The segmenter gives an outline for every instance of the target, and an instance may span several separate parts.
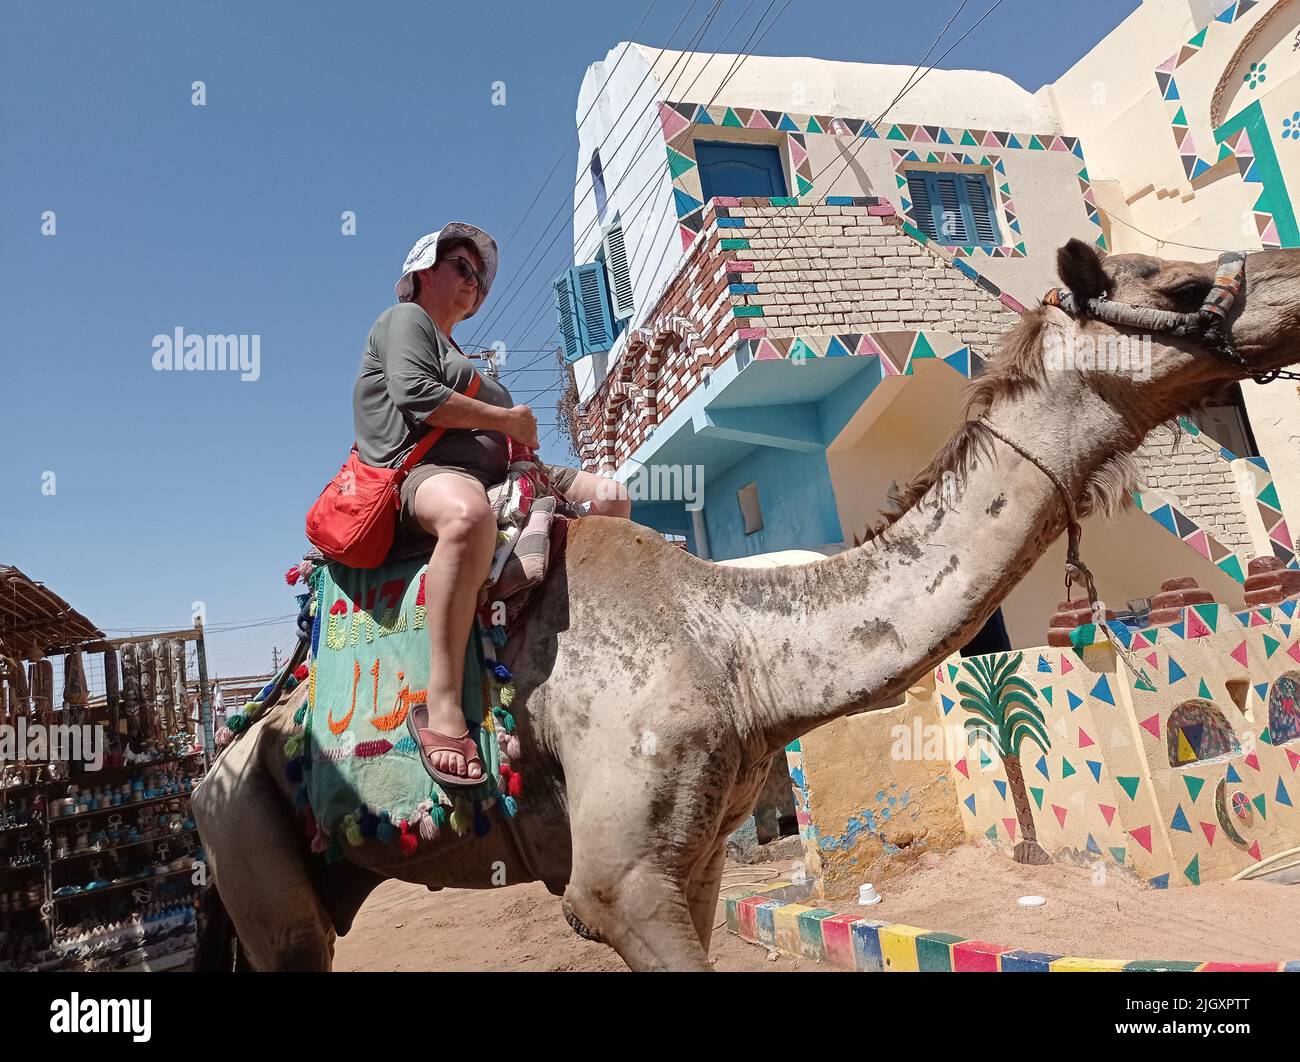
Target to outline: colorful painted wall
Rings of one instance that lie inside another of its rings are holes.
[[[876,196],[889,198],[915,233],[919,226],[907,188],[906,172],[912,168],[969,168],[986,174],[995,195],[1000,247],[957,247],[956,255],[977,260],[979,272],[1025,303],[1050,286],[1056,249],[1072,237],[1101,240],[1082,143],[1078,138],[1062,135],[1056,127],[1020,131],[994,126],[971,129],[950,126],[936,113],[928,123],[884,122],[877,128],[868,118],[699,103],[665,102],[660,109],[682,245],[689,248],[702,226],[703,194],[695,157],[695,141],[724,139],[773,144],[782,151],[790,197],[801,202],[832,197]]]
[[[1012,654],[947,661],[936,672],[936,717],[941,725],[967,731],[968,741],[953,749],[951,773],[967,838],[998,844],[1024,856],[1073,861],[1098,860],[1131,870],[1157,888],[1223,880],[1261,860],[1300,845],[1300,689],[1300,637],[1293,599],[1277,607],[1236,613],[1219,604],[1187,607],[1179,624],[1137,631],[1113,622],[1110,644],[1091,626],[1075,631],[1076,649],[1029,649]]]
[[[1217,250],[1300,246],[1294,200],[1300,181],[1300,4],[1293,0],[1145,0],[1136,11],[1044,92],[1063,125],[1086,141],[1093,190],[1108,242],[1114,250],[1209,261]],[[1281,381],[1268,385],[1243,384],[1245,403],[1259,448],[1277,480],[1287,521],[1295,527],[1300,515],[1300,395],[1293,384]]]

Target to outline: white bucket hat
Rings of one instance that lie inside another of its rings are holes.
[[[496,242],[489,234],[474,226],[464,223],[448,223],[441,229],[419,239],[408,254],[402,268],[402,274],[394,289],[399,301],[408,301],[413,293],[412,273],[432,267],[438,259],[439,249],[444,243],[454,240],[468,240],[474,245],[482,258],[486,282],[479,286],[476,302],[469,316],[477,312],[489,292],[497,270],[498,254]]]

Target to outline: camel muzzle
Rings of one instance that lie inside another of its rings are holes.
[[[1192,340],[1226,362],[1243,371],[1258,383],[1268,383],[1280,378],[1300,380],[1300,374],[1280,368],[1261,370],[1251,365],[1236,349],[1227,319],[1240,293],[1244,277],[1246,253],[1229,250],[1219,255],[1214,283],[1198,311],[1186,313],[1113,302],[1104,297],[1080,300],[1068,289],[1052,288],[1043,296],[1042,304],[1057,307],[1076,319],[1090,318],[1123,327],[1153,334],[1163,334]]]

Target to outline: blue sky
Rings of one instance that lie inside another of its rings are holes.
[[[280,574],[301,556],[303,514],[351,443],[351,390],[364,339],[375,317],[393,301],[393,283],[410,244],[450,219],[471,220],[503,244],[496,300],[534,263],[526,257],[573,188],[575,99],[584,69],[637,27],[647,2],[337,3],[72,2],[6,4],[0,27],[0,287],[3,291],[0,558],[55,589],[98,624],[114,632],[190,626],[196,600],[213,626],[287,615],[296,608]],[[871,62],[915,64],[961,0],[917,0],[896,4],[793,0],[754,52]],[[997,70],[1033,90],[1058,76],[1138,5],[1136,0],[1095,0],[1082,6],[1004,0],[999,10],[938,65]],[[556,343],[548,280],[570,263],[571,227],[567,225],[496,327],[509,352],[506,381],[518,400],[533,403],[545,434],[553,421],[558,369],[534,352]],[[260,377],[153,370],[153,336],[185,332],[260,335]],[[293,642],[291,621],[210,634],[207,646],[214,676],[262,671]],[[657,47],[686,48],[712,3],[699,0],[674,36],[690,0],[657,0],[636,39]],[[750,0],[725,0],[695,50],[736,51],[750,29],[730,30]],[[970,0],[936,57],[994,1]],[[542,451],[549,461],[573,462],[552,431]],[[467,340],[495,308],[493,298],[457,336]],[[532,212],[526,209],[560,155],[563,161]],[[341,235],[343,211],[356,212],[356,236]],[[206,83],[206,107],[190,103],[195,80]],[[45,211],[55,212],[57,235],[41,235]],[[506,106],[491,103],[495,81],[506,83]]]

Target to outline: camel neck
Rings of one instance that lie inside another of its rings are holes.
[[[998,430],[1036,460],[1032,463],[1005,442],[991,436],[975,458],[965,482],[945,502],[934,489],[882,535],[853,550],[801,568],[776,570],[761,600],[739,624],[748,630],[758,678],[752,698],[763,746],[777,748],[821,724],[896,697],[969,640],[1063,530],[1067,520],[1057,487],[1038,465],[1045,465],[1079,498],[1088,479],[1110,456],[1133,448],[1132,435],[1119,417],[1091,410],[1064,423],[1051,409],[1075,408],[1042,398],[1009,404],[988,419]]]

